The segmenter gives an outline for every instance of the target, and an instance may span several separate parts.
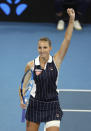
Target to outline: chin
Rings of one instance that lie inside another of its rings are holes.
[[[45,58],[49,56],[49,54],[40,54],[40,57]]]
[[[44,54],[39,55],[42,57],[46,57],[48,55]]]
[[[46,58],[47,57],[43,55],[39,56],[42,58]]]

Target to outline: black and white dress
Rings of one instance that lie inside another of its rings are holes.
[[[39,55],[34,61],[33,76],[34,74],[34,85],[32,89],[29,101],[29,104],[27,108],[26,115],[26,120],[34,122],[38,122],[38,123],[42,122],[46,122],[54,120],[61,120],[63,113],[60,107],[58,98],[58,94],[56,90],[57,88],[58,71],[55,64],[53,60],[53,57],[51,56],[49,56],[49,59],[47,63],[46,64],[44,69],[41,69],[40,63],[39,60]]]

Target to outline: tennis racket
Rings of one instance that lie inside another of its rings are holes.
[[[20,90],[21,96],[23,100],[23,103],[26,104],[26,108],[27,107],[30,95],[30,93],[33,87],[33,71],[32,70],[28,70],[24,75],[21,82]],[[25,117],[26,109],[23,109],[22,111],[22,115],[21,122],[25,122]]]

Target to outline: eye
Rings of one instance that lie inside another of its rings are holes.
[[[45,49],[47,49],[46,45],[44,48]]]
[[[41,49],[40,45],[38,48],[39,49]]]

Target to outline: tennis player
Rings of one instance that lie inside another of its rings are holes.
[[[59,104],[58,94],[56,90],[57,88],[57,83],[60,66],[61,65],[65,55],[69,46],[72,35],[74,22],[75,16],[75,12],[72,8],[68,8],[67,11],[67,12],[69,16],[69,23],[66,31],[65,36],[60,48],[57,53],[53,56],[50,55],[50,52],[52,48],[51,43],[51,42],[48,37],[47,39],[46,37],[42,38],[38,41],[38,48],[39,56],[35,59],[32,61],[28,62],[27,66],[26,64],[25,72],[30,69],[33,71],[33,75],[34,83],[30,96],[29,102],[26,113],[26,131],[38,131],[39,126],[41,122],[45,122],[45,130],[48,131],[59,131],[60,127],[60,123],[63,113]],[[22,99],[20,95],[21,101],[21,107],[24,108],[27,106],[24,104]]]

